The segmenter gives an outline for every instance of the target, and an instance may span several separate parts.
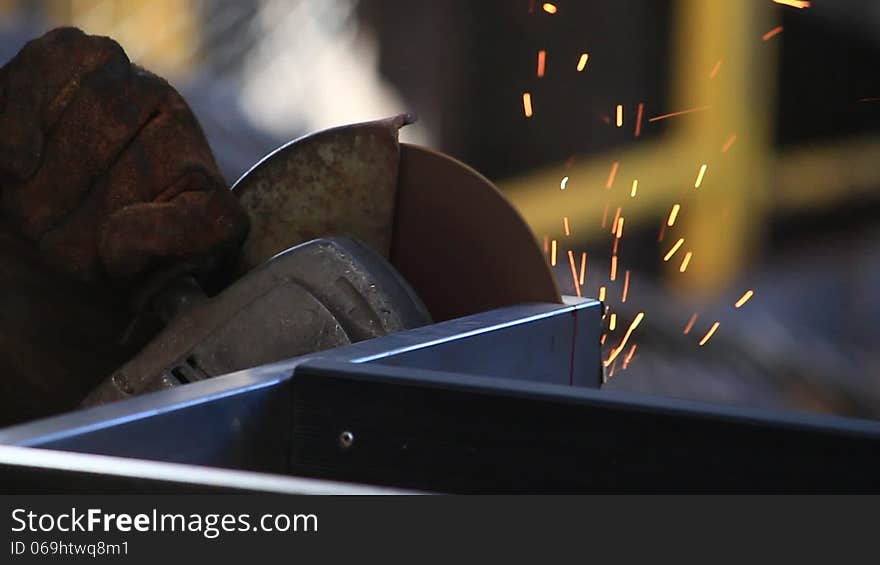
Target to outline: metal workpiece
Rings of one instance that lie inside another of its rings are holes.
[[[484,313],[430,325],[339,348],[309,357],[349,361],[355,363],[379,363],[383,365],[415,368],[556,384],[598,388],[601,383],[601,356],[600,343],[602,307],[597,300],[566,297],[566,304],[529,304],[503,308]]]
[[[180,297],[180,293],[199,293],[198,287],[169,286],[160,302],[163,311],[168,310],[167,304],[185,304],[160,334],[136,356],[102,383],[85,401],[84,405],[94,405],[134,395],[171,387],[424,325],[431,321],[423,304],[409,286],[379,254],[350,238],[327,238],[312,241],[287,250],[247,274],[214,298]]]
[[[535,304],[503,309],[412,330],[39,421],[0,431],[0,444],[134,458],[128,470],[136,476],[138,460],[180,463],[430,492],[880,492],[880,423],[846,418],[741,408],[604,390],[588,386],[572,386],[564,379],[575,367],[600,364],[592,330],[597,332],[602,303],[590,300],[567,300],[565,305]],[[82,479],[81,473],[40,464],[24,475],[18,461],[4,463],[0,452],[0,478],[4,485],[33,485],[28,476]],[[112,470],[91,475],[92,490],[119,488]],[[193,474],[186,484],[173,485],[174,491],[201,492],[214,487]],[[505,361],[492,376],[478,374],[492,356]],[[556,363],[547,357],[551,350],[569,361]],[[553,349],[553,344],[573,342],[576,349]],[[153,467],[144,463],[143,477],[151,477]],[[536,353],[532,363],[521,351]],[[157,493],[167,486],[155,483]]]
[[[144,460],[213,467],[428,492],[485,493],[661,492],[879,492],[880,484],[880,423],[812,414],[774,412],[610,391],[583,385],[598,384],[600,360],[597,341],[602,304],[593,300],[566,299],[566,304],[527,304],[452,320],[137,397],[1,430],[0,444],[131,458],[126,473],[143,476],[142,491],[205,492],[217,488],[209,477],[189,474],[173,484],[154,481],[155,466]],[[30,488],[41,480],[69,480],[97,492],[128,484],[111,470],[95,472],[43,462],[4,461],[0,451],[0,479],[7,488]]]
[[[11,427],[0,429],[0,445],[11,445],[155,460],[185,464],[196,464],[257,471],[284,473],[287,465],[285,457],[291,421],[285,397],[292,369],[273,367],[269,369],[257,368],[162,391],[138,396],[121,401],[77,410],[72,412]]]
[[[802,413],[788,413],[523,381],[469,376],[399,367],[314,360],[298,365],[291,380],[293,431],[289,472],[295,475],[444,492],[469,493],[703,492],[802,493],[880,492],[880,422]],[[357,440],[349,449],[341,449],[335,440],[339,430],[348,430]]]
[[[600,366],[598,342],[600,302],[576,298],[573,305],[534,304],[505,308],[393,334],[319,353],[266,365],[194,383],[0,430],[0,444],[33,446],[188,463],[201,463],[235,468],[279,470],[287,464],[281,455],[292,423],[284,399],[290,378],[298,365],[316,357],[344,363],[419,368],[435,363],[439,370],[477,376],[486,366],[493,377],[570,385],[572,379],[576,385],[597,387],[600,381],[595,367]],[[589,367],[581,374],[573,375],[573,367]],[[504,361],[491,370],[494,355]],[[338,442],[343,429],[334,431],[333,442]],[[187,433],[168,433],[184,429]],[[576,329],[581,325],[592,330]]]
[[[278,364],[83,411],[41,423],[42,429],[26,426],[0,433],[0,442],[92,453],[109,452],[128,457],[254,470],[297,477],[433,492],[482,493],[688,492],[880,492],[880,423],[820,415],[776,412],[525,381],[328,359],[305,359],[285,369]],[[36,484],[21,473],[21,461],[4,462],[0,450],[0,477],[7,486]],[[90,475],[92,491],[118,488],[112,469]],[[187,474],[179,491],[203,492],[213,485]],[[40,476],[62,476],[82,471],[37,465],[33,471]],[[150,481],[155,468],[143,462],[143,476]],[[139,461],[131,460],[126,472],[137,476]],[[187,429],[191,433],[168,435],[168,429]]]
[[[88,454],[77,454],[51,450],[20,447],[0,446],[0,474],[3,478],[5,493],[80,494],[144,494],[175,494],[179,493],[222,494],[343,495],[385,495],[418,494],[412,491],[274,474],[211,468],[200,466]]]

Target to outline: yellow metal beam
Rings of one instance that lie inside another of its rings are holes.
[[[776,162],[773,172],[774,179],[770,193],[770,202],[775,209],[793,212],[812,210],[837,204],[843,200],[866,199],[878,199],[877,188],[880,184],[880,168],[877,157],[880,153],[880,136],[865,136],[838,141],[828,145],[800,147],[786,151]]]
[[[690,170],[693,176],[702,164],[709,166],[699,189],[689,186],[695,193],[675,235],[686,238],[686,248],[694,252],[687,274],[668,278],[687,292],[720,292],[751,257],[765,222],[768,174],[772,148],[772,126],[774,122],[776,41],[762,41],[761,35],[773,25],[766,7],[753,2],[707,2],[703,0],[683,0],[677,5],[680,13],[676,27],[677,36],[673,86],[676,106],[709,105],[710,110],[680,121],[681,127],[675,133],[686,151],[675,165]],[[737,135],[735,145],[722,154],[721,146],[731,135]],[[709,73],[720,60],[721,65],[713,79]]]

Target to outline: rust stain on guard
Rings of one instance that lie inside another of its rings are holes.
[[[251,229],[243,247],[242,270],[249,270],[291,246],[326,235],[352,235],[387,258],[390,250],[399,160],[398,129],[414,120],[405,114],[383,120],[343,126],[326,130],[297,139],[281,147],[259,162],[232,187],[250,217]]]

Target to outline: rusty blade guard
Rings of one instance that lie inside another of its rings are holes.
[[[236,182],[232,189],[249,215],[251,229],[242,249],[242,270],[247,271],[260,265],[273,256],[295,245],[320,237],[351,234],[387,259],[390,245],[399,155],[397,130],[414,120],[410,115],[402,114],[386,119],[335,127],[308,135],[286,144],[269,154]]]

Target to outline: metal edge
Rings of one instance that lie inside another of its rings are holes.
[[[247,471],[238,471],[156,461],[24,447],[0,445],[0,466],[47,469],[61,472],[84,473],[100,476],[119,477],[185,485],[207,486],[234,490],[284,494],[321,495],[387,495],[418,494],[418,492],[318,479],[303,478]]]
[[[355,364],[315,358],[302,362],[294,372],[291,382],[295,388],[298,372],[316,370],[326,373],[336,371],[340,373],[342,378],[360,379],[386,383],[431,388],[454,388],[459,390],[497,394],[506,396],[554,401],[562,403],[607,408],[622,411],[680,415],[746,425],[763,425],[836,434],[864,436],[880,440],[880,422],[856,418],[791,411],[773,411],[757,408],[718,404],[668,397],[660,397],[620,391],[603,390],[492,377],[484,377],[421,369],[412,369],[380,364]]]

